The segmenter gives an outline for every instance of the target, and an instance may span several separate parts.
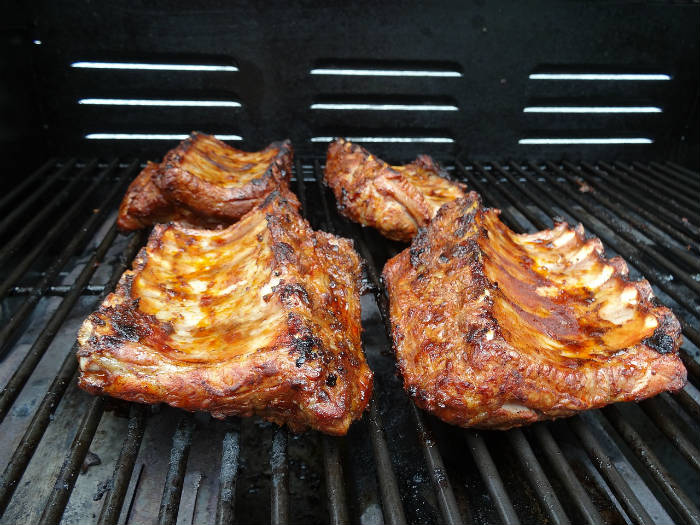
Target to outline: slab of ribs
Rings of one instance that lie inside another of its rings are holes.
[[[290,141],[275,142],[259,152],[245,152],[232,147],[210,135],[195,132],[175,148],[168,152],[161,163],[149,162],[129,187],[120,206],[117,225],[124,232],[136,230],[156,224],[177,221],[204,227],[212,227],[230,225],[263,201],[268,194],[277,189],[286,189],[292,170],[293,149]]]
[[[397,241],[410,242],[419,229],[426,226],[442,205],[465,195],[466,185],[452,180],[437,162],[427,155],[421,155],[411,163],[401,166],[391,166],[370,153],[364,148],[343,139],[338,139],[329,145],[325,170],[325,181],[334,193],[340,213],[358,223],[375,228],[384,236]]]
[[[177,223],[155,225],[148,242],[133,262],[133,269],[124,273],[116,289],[84,323],[79,332],[80,387],[90,392],[143,403],[163,402],[192,411],[208,411],[215,417],[258,415],[296,431],[312,428],[332,435],[344,435],[353,420],[360,418],[371,396],[373,379],[362,350],[360,298],[361,262],[349,240],[313,230],[298,213],[296,204],[276,190],[238,222],[224,229],[198,229]]]
[[[687,373],[678,355],[681,338],[679,323],[670,310],[657,304],[648,281],[630,281],[626,263],[620,258],[604,259],[602,242],[596,238],[586,239],[581,225],[573,229],[564,223],[533,234],[516,234],[499,220],[499,210],[483,208],[476,192],[442,207],[427,229],[417,235],[411,246],[389,261],[382,272],[389,292],[394,348],[405,387],[418,406],[455,425],[502,429],[571,414],[615,402],[639,400],[667,391],[676,391],[684,386]]]

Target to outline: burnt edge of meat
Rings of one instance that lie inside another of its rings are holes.
[[[678,353],[678,342],[681,337],[681,328],[679,322],[671,313],[665,315],[651,337],[642,340],[642,344],[644,344],[661,354]]]

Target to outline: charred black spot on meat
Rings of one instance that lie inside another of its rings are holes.
[[[150,334],[150,330],[145,326],[143,322],[131,309],[120,309],[114,311],[111,317],[111,324],[117,335],[126,340],[134,342],[138,342],[141,336]]]
[[[470,265],[479,261],[481,255],[481,251],[477,242],[472,239],[467,242],[457,244],[453,249],[451,255],[456,258],[463,259]]]
[[[349,201],[348,194],[347,190],[345,188],[341,188],[341,199],[337,202],[337,206],[338,210],[342,213],[346,208]]]
[[[651,337],[645,339],[641,342],[661,354],[673,353],[675,349],[675,340],[665,332],[662,326],[658,326]]]
[[[472,210],[465,214],[459,216],[456,220],[456,224],[461,228],[467,229],[473,222],[474,218],[476,214],[476,210]]]
[[[293,263],[296,259],[293,248],[288,244],[284,242],[279,242],[272,245],[272,250],[276,261],[281,263],[286,262]]]
[[[316,360],[320,356],[325,357],[328,352],[323,346],[323,342],[314,333],[302,317],[293,313],[289,313],[287,323],[291,338],[292,352],[298,354],[295,364],[298,368],[307,361]]]
[[[327,377],[325,382],[327,386],[331,387],[335,386],[337,381],[337,377],[334,373],[329,373]]]
[[[296,298],[306,306],[310,306],[310,302],[309,295],[305,287],[299,283],[281,283],[272,289],[279,294],[281,302],[286,303],[290,302],[290,298]]]
[[[421,257],[426,250],[425,247],[418,246],[410,248],[410,257],[411,265],[415,267],[419,266],[421,263]]]
[[[106,322],[96,313],[94,313],[90,315],[90,320],[94,325],[101,326],[106,326]]]

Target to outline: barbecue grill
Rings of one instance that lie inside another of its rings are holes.
[[[506,523],[599,524],[700,523],[700,361],[700,177],[698,170],[698,2],[499,2],[497,6],[372,5],[217,5],[177,2],[175,6],[114,2],[103,5],[63,0],[35,6],[16,6],[3,22],[3,103],[6,113],[1,140],[7,167],[0,182],[0,319],[0,523],[200,524],[259,523],[457,524]],[[121,236],[114,225],[117,204],[146,159],[157,160],[192,128],[220,135],[249,150],[290,135],[297,150],[292,184],[313,227],[351,238],[365,261],[369,293],[363,297],[364,347],[376,380],[371,408],[343,439],[311,432],[295,435],[255,418],[218,420],[164,406],[144,406],[88,395],[76,387],[75,334],[80,323],[112,288],[146,239],[147,232]],[[454,177],[464,181],[517,232],[551,228],[555,219],[581,223],[604,242],[608,256],[619,254],[629,263],[632,278],[647,277],[660,301],[672,308],[682,324],[689,383],[681,392],[505,432],[465,430],[447,425],[417,409],[403,391],[390,347],[387,299],[379,276],[385,260],[404,248],[338,216],[332,194],[321,183],[326,141],[345,134],[391,161],[404,162],[421,152],[434,154]]]

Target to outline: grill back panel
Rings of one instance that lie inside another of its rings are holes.
[[[183,134],[195,129],[243,137],[240,146],[251,149],[265,145],[269,140],[289,136],[300,150],[322,151],[325,140],[310,143],[310,139],[339,135],[380,139],[402,138],[410,142],[377,142],[373,147],[379,154],[402,157],[414,154],[417,146],[409,140],[424,139],[422,149],[477,158],[564,156],[589,160],[620,158],[665,158],[697,166],[698,6],[696,2],[557,2],[553,0],[463,3],[446,6],[408,2],[398,5],[365,1],[322,6],[306,3],[267,2],[263,8],[255,3],[199,2],[114,2],[99,4],[63,0],[43,3],[16,18],[14,49],[30,56],[34,75],[22,77],[34,95],[31,103],[41,108],[41,128],[50,150],[65,154],[81,151],[156,155],[174,140],[85,140],[86,135],[97,133]],[[144,107],[78,104],[80,98],[237,101],[242,107]],[[118,62],[236,67],[238,71],[186,71],[73,68],[74,62]],[[641,106],[661,109],[655,113],[596,114],[526,113],[524,107],[541,106]],[[415,105],[424,103],[455,106],[457,110],[428,110],[310,109],[315,103]],[[547,74],[669,75],[670,80],[538,80],[530,75]],[[649,144],[556,145],[518,144],[521,139],[649,139]],[[371,75],[310,74],[339,70],[369,70]],[[26,59],[16,59],[7,58],[26,68]],[[414,71],[410,77],[396,71]]]

